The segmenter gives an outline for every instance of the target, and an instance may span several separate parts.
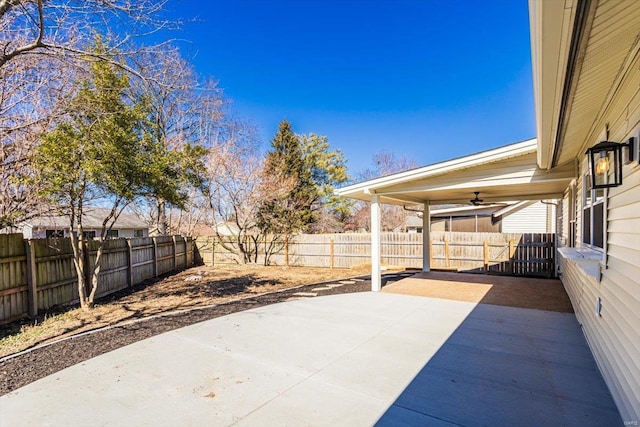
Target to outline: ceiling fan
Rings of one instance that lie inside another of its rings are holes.
[[[479,198],[479,193],[481,192],[476,191],[475,193],[474,191],[475,198],[470,200],[470,202],[473,206],[477,206],[482,205],[484,200]]]

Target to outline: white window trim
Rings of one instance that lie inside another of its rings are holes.
[[[591,177],[589,171],[588,171],[582,175],[583,184],[582,187],[582,197],[580,203],[580,212],[582,220],[581,240],[580,238],[581,247],[587,248],[602,254],[603,261],[606,253],[607,243],[607,231],[608,189],[603,189],[603,193],[601,201],[594,203],[594,200],[596,200],[597,190],[588,188]],[[603,246],[599,247],[593,244],[594,238],[594,216],[593,212],[595,206],[600,204],[602,204],[603,213],[602,214],[603,219],[602,230],[602,238]],[[589,243],[585,243],[584,229],[585,215],[585,211],[587,207],[590,209],[589,220],[590,221],[589,228],[590,234],[589,239]],[[587,191],[591,191],[591,202],[589,206],[587,206]]]

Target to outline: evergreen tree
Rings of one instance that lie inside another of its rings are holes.
[[[344,154],[339,150],[331,150],[330,145],[326,136],[319,136],[312,133],[308,135],[301,135],[300,140],[306,169],[310,172],[312,182],[316,189],[317,198],[312,204],[315,217],[310,232],[317,233],[337,232],[343,229],[344,221],[350,214],[353,202],[344,198],[335,195],[334,191],[337,186],[349,180]]]
[[[108,234],[125,207],[137,197],[148,194],[161,194],[170,202],[179,204],[184,197],[181,191],[184,182],[171,175],[171,165],[176,164],[187,170],[186,175],[197,174],[200,168],[198,160],[200,154],[189,147],[173,157],[161,150],[145,132],[146,112],[143,105],[131,103],[127,95],[129,88],[129,78],[110,62],[99,60],[91,64],[89,77],[81,83],[75,96],[71,99],[66,120],[45,136],[37,150],[34,167],[37,179],[42,183],[41,196],[56,205],[59,212],[68,218],[68,229],[74,256],[80,304],[84,309],[92,306],[98,290],[101,265],[100,261]],[[83,214],[92,203],[109,208],[96,241],[89,241],[83,230]],[[104,51],[104,47],[99,38],[94,47],[97,55]],[[97,251],[94,257],[87,257],[88,250]]]
[[[283,120],[280,125],[271,143],[271,148],[267,155],[264,168],[262,183],[263,202],[260,207],[257,214],[257,225],[265,234],[286,235],[305,230],[315,221],[315,214],[312,205],[319,197],[317,188],[313,182],[311,173],[305,161],[300,139],[296,136],[287,120]]]

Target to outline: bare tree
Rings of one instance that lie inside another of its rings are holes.
[[[111,64],[136,74],[136,70],[119,59],[124,56],[149,50],[133,46],[132,40],[138,35],[147,34],[175,24],[158,18],[158,13],[167,0],[0,0],[0,229],[14,225],[42,212],[46,205],[37,197],[39,182],[32,179],[32,156],[43,135],[52,129],[64,113],[69,100],[76,89],[76,73],[85,71],[89,60],[108,60]],[[91,48],[96,32],[102,32],[103,49],[97,52]]]
[[[43,134],[50,130],[65,112],[65,102],[60,102],[69,98],[75,89],[74,78],[82,70],[67,63],[61,63],[56,58],[44,57],[40,58],[28,57],[20,61],[16,61],[0,69],[0,229],[17,224],[49,209],[38,196],[38,189],[41,183],[32,179],[32,163],[34,152]]]
[[[410,157],[403,155],[398,155],[389,151],[382,151],[374,154],[372,161],[372,167],[365,169],[358,174],[359,181],[364,181],[416,168],[417,164]],[[405,210],[402,206],[383,204],[381,207],[381,227],[383,231],[392,231],[403,227],[409,212]],[[365,202],[357,202],[354,207],[350,223],[346,228],[354,230],[365,230],[370,231],[370,204]]]
[[[145,78],[136,80],[136,97],[147,105],[149,134],[157,156],[167,156],[177,154],[186,161],[198,161],[194,158],[183,158],[190,152],[194,155],[204,154],[205,149],[211,148],[210,130],[213,126],[218,128],[224,114],[222,109],[224,102],[221,91],[214,80],[200,82],[192,66],[181,55],[175,46],[166,45],[154,53],[141,53],[135,60],[136,68]],[[202,176],[191,176],[192,171],[185,167],[173,168],[167,165],[168,173],[164,175],[165,182],[155,186],[157,193],[147,195],[155,206],[151,213],[152,222],[161,236],[169,233],[168,207],[163,191],[177,185],[196,187],[202,182]],[[183,200],[185,205],[192,205],[190,199],[198,196],[198,188],[192,188]],[[196,152],[193,147],[203,148]]]
[[[133,38],[156,31],[171,25],[170,21],[158,19],[158,14],[167,0],[0,0],[0,69],[18,58],[28,55],[38,55],[79,58],[95,57],[103,60],[129,53],[128,46]],[[110,42],[102,53],[92,52],[87,42],[99,28],[109,35]],[[117,31],[118,28],[127,28],[127,32]]]
[[[238,263],[256,263],[258,259],[258,244],[265,241],[265,237],[256,226],[256,213],[262,202],[268,196],[289,191],[291,186],[282,181],[268,180],[263,176],[264,157],[260,154],[254,127],[236,120],[227,120],[218,133],[218,141],[210,154],[208,164],[210,189],[207,195],[207,201],[212,214],[208,217],[209,225],[213,228],[223,247],[233,254]],[[227,235],[223,235],[223,229]],[[268,249],[273,245],[267,245]]]

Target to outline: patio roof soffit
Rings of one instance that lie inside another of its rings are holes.
[[[457,203],[468,204],[475,191],[481,191],[481,197],[486,203],[525,200],[535,200],[560,198],[565,188],[575,176],[575,166],[571,163],[547,172],[537,167],[535,150],[533,150],[519,156],[506,157],[499,160],[456,169],[443,173],[434,173],[403,180],[389,180],[387,186],[378,181],[375,187],[350,186],[338,191],[338,195],[369,201],[374,194],[378,196],[380,202],[405,205],[422,203],[439,204]]]
[[[336,194],[342,196],[349,197],[353,194],[363,193],[369,195],[378,193],[377,189],[388,187],[392,185],[415,181],[424,178],[433,177],[476,166],[490,163],[535,152],[537,146],[536,139],[529,140],[470,155],[398,173],[369,180],[347,186],[336,190]]]

